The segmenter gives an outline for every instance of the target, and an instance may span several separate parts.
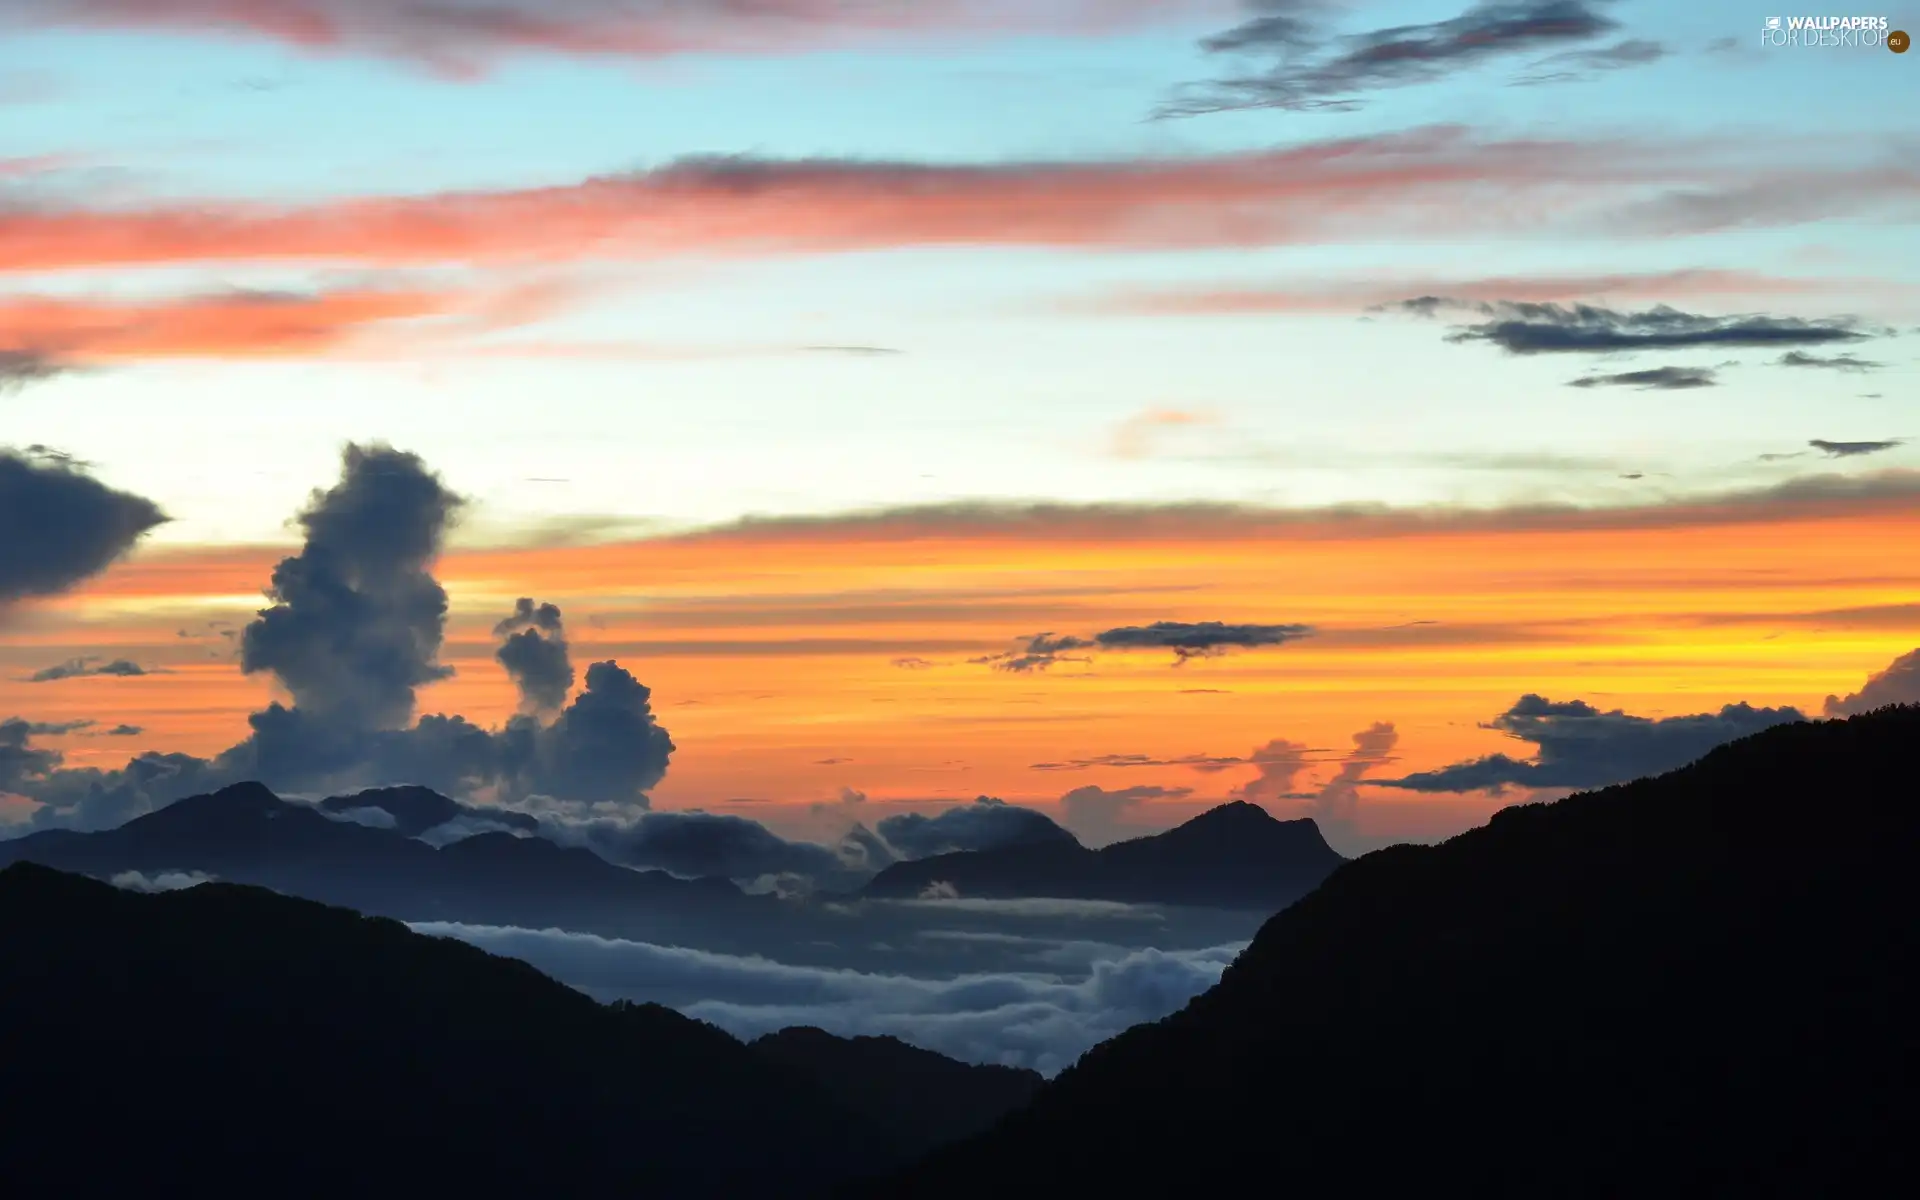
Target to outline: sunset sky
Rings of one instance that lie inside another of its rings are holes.
[[[516,709],[493,629],[523,595],[561,606],[576,664],[614,658],[646,684],[677,749],[652,804],[749,814],[789,833],[829,836],[857,810],[995,796],[1065,814],[1093,837],[1161,826],[1234,796],[1325,820],[1337,848],[1450,834],[1529,794],[1518,768],[1504,793],[1364,785],[1539,746],[1488,726],[1528,695],[1661,721],[1743,704],[1821,714],[1828,697],[1920,698],[1920,582],[1920,133],[1920,57],[1877,44],[1763,47],[1759,4],[1519,0],[1515,4],[1137,0],[9,0],[0,14],[0,446],[54,448],[170,517],[105,574],[0,612],[0,716],[30,720],[69,767],[113,768],[148,750],[210,756],[241,739],[275,683],[239,670],[232,633],[252,619],[311,492],[338,482],[344,444],[383,442],[416,454],[469,503],[433,573],[451,594],[444,680],[421,691],[418,709],[498,726]],[[1171,621],[1214,652],[1181,655]],[[1863,12],[1920,28],[1920,8]]]

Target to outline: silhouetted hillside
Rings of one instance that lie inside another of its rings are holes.
[[[1345,860],[1328,846],[1312,819],[1279,821],[1255,804],[1236,802],[1214,808],[1170,831],[1091,850],[1071,841],[948,854],[888,866],[861,893],[872,898],[912,898],[936,884],[947,884],[966,898],[1048,897],[1191,905],[1272,911],[1298,900]]]
[[[404,920],[569,928],[656,939],[699,935],[721,945],[727,928],[744,922],[773,923],[783,918],[782,906],[770,897],[749,897],[727,881],[691,881],[617,866],[586,850],[506,833],[483,834],[436,849],[397,830],[327,818],[310,806],[284,802],[259,783],[245,783],[179,802],[111,830],[86,834],[55,830],[0,844],[0,863],[25,861],[106,878],[124,873],[196,872]],[[417,796],[398,806],[422,819],[429,815]]]
[[[1915,931],[1920,915],[1920,709],[1906,707],[1839,722],[1784,725],[1722,748],[1683,771],[1550,804],[1515,807],[1441,846],[1384,849],[1340,868],[1314,893],[1270,920],[1217,987],[1168,1020],[1132,1030],[1095,1049],[995,1131],[936,1153],[905,1176],[848,1195],[925,1198],[1063,1194],[1244,1194],[1247,1186],[1306,1195],[1874,1195],[1912,1166],[1912,1132],[1920,1118],[1920,968]]]
[[[813,1027],[791,1027],[752,1041],[752,1048],[811,1075],[848,1108],[895,1137],[897,1142],[920,1153],[979,1132],[1029,1101],[1045,1080],[1035,1071],[1005,1066],[965,1064],[890,1037],[842,1038]]]
[[[0,1013],[9,1114],[0,1124],[0,1162],[14,1194],[378,1195],[682,1196],[790,1195],[897,1158],[897,1143],[809,1077],[711,1027],[654,1006],[600,1005],[523,965],[453,941],[422,937],[395,923],[253,889],[215,883],[160,895],[139,895],[24,863],[0,872]]]

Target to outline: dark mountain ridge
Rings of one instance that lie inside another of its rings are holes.
[[[1071,840],[948,854],[888,866],[861,891],[866,898],[914,898],[943,883],[964,897],[995,898],[1042,897],[1188,905],[1272,911],[1298,900],[1346,860],[1330,848],[1312,819],[1280,821],[1255,804],[1234,802],[1210,810],[1173,829],[1094,850]]]
[[[814,1027],[791,1027],[750,1042],[753,1049],[809,1074],[841,1103],[887,1133],[900,1145],[921,1153],[981,1131],[1029,1101],[1045,1081],[1036,1071],[1006,1066],[966,1064],[890,1037],[840,1037]]]
[[[1053,1196],[1062,1190],[1223,1194],[1257,1178],[1312,1196],[1447,1191],[1500,1196],[1787,1196],[1871,1194],[1914,1166],[1911,1132],[1920,1118],[1920,879],[1920,709],[1907,706],[1840,721],[1784,725],[1719,748],[1694,765],[1658,778],[1500,812],[1487,825],[1437,846],[1394,846],[1342,866],[1314,893],[1270,919],[1216,987],[1167,1020],[1137,1027],[1094,1049],[991,1132],[943,1150],[891,1180],[847,1190],[848,1197]]]
[[[19,1101],[0,1125],[0,1160],[21,1195],[138,1188],[220,1195],[376,1195],[397,1194],[730,1196],[805,1191],[872,1167],[900,1161],[908,1149],[801,1070],[711,1027],[655,1005],[601,1005],[521,964],[455,941],[419,936],[399,924],[239,885],[213,884],[148,896],[27,863],[0,870],[0,1029],[9,1094]]]
[[[626,936],[661,938],[708,932],[707,926],[750,919],[779,922],[783,907],[772,897],[749,896],[727,881],[688,881],[657,871],[637,871],[611,864],[588,849],[563,847],[543,839],[498,832],[478,835],[437,848],[393,830],[330,818],[311,806],[283,801],[259,783],[244,783],[176,803],[111,830],[86,834],[52,830],[0,844],[0,863],[25,861],[106,878],[125,873],[198,872],[397,919],[543,927],[596,928]]]
[[[283,801],[258,783],[189,798],[111,830],[83,833],[55,829],[0,843],[0,862],[29,861],[106,880],[134,871],[151,878],[168,873],[197,873],[411,922],[554,929],[739,955],[770,956],[787,963],[932,976],[955,969],[956,943],[918,936],[919,931],[960,922],[976,930],[1003,918],[964,911],[940,912],[924,906],[869,906],[859,914],[863,936],[848,937],[848,917],[833,901],[858,898],[819,895],[814,903],[749,893],[724,878],[689,879],[616,865],[590,849],[507,832],[478,833],[437,847],[407,835],[408,827],[435,822],[458,803],[421,788],[381,789],[318,805]],[[1193,909],[1170,915],[1160,929],[1184,947],[1250,937],[1257,920],[1252,914]],[[369,823],[345,815],[372,807],[407,817]]]

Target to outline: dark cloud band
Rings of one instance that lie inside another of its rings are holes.
[[[1423,24],[1397,26],[1341,36],[1331,30],[1339,8],[1321,0],[1255,0],[1256,16],[1201,43],[1208,53],[1270,57],[1265,68],[1224,76],[1184,90],[1160,109],[1162,116],[1187,116],[1232,110],[1267,108],[1300,111],[1349,111],[1362,107],[1369,93],[1438,81],[1489,62],[1545,53],[1517,83],[1570,82],[1600,72],[1650,64],[1665,56],[1665,47],[1645,39],[1627,39],[1603,48],[1582,48],[1618,30],[1620,24],[1602,12],[1613,0],[1509,0],[1476,4],[1452,18]]]
[[[101,484],[70,458],[41,448],[27,451],[0,450],[0,606],[29,597],[51,595],[66,591],[103,571],[167,518],[153,501]]]
[[[1378,780],[1379,785],[1430,793],[1499,792],[1510,787],[1545,789],[1579,789],[1603,787],[1681,768],[1722,744],[1776,725],[1808,719],[1793,707],[1757,708],[1744,703],[1727,705],[1718,712],[1658,718],[1628,714],[1622,710],[1602,711],[1584,701],[1557,702],[1529,693],[1485,726],[1536,747],[1531,760],[1496,754],[1393,780]]]

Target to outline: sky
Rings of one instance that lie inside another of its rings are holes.
[[[517,713],[587,754],[589,718],[614,713],[647,746],[606,804],[747,815],[791,836],[835,837],[853,812],[927,810],[985,795],[1055,813],[1092,841],[1163,827],[1230,798],[1319,819],[1338,849],[1449,836],[1515,800],[1617,781],[1774,721],[1920,696],[1920,427],[1920,170],[1914,167],[1920,56],[1890,53],[1879,27],[1769,45],[1766,7],[1734,2],[1143,0],[546,0],[2,0],[0,48],[0,444],[18,450],[0,564],[0,719],[0,814],[21,824],[78,820],[73,794],[150,755],[217,759],[276,701],[360,738],[443,712],[500,731]],[[561,611],[569,669],[619,662],[573,728],[506,664],[504,620],[523,596]],[[268,588],[280,562],[329,544],[385,632],[343,631]],[[419,544],[362,561],[298,514],[356,512],[367,495]],[[356,492],[350,446],[393,446],[394,488]],[[312,666],[321,645],[366,651],[357,681]],[[445,633],[403,608],[443,586]],[[276,604],[291,617],[256,645],[239,631]],[[541,787],[600,787],[550,764]],[[1920,9],[1857,14],[1919,28]],[[360,774],[290,773],[320,789]]]

